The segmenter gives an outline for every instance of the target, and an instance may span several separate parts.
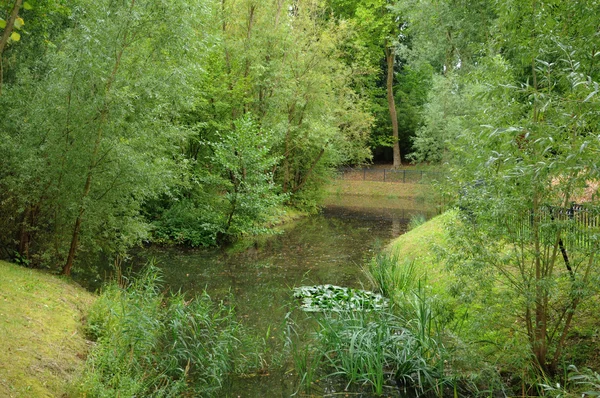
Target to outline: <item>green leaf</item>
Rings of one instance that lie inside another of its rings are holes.
[[[21,35],[17,32],[12,32],[10,37],[12,41],[19,41],[21,37]]]
[[[29,2],[25,1],[23,4],[23,8],[26,10],[30,10],[34,8],[33,7]]]
[[[597,91],[594,91],[588,95],[583,101],[584,102],[588,102],[593,96],[597,94]]]
[[[19,17],[20,18],[16,18],[16,20],[14,22],[14,26],[16,29],[20,29],[24,24],[24,20],[23,19]]]
[[[3,29],[6,27],[6,21],[2,19],[0,19],[0,28]]]

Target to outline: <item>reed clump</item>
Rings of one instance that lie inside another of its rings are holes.
[[[168,294],[162,292],[160,273],[156,267],[148,266],[141,276],[124,286],[113,282],[107,286],[90,311],[88,321],[88,333],[97,342],[86,363],[86,370],[77,387],[80,394],[98,397],[131,396],[173,397],[182,395],[197,396],[211,396],[218,392],[228,374],[246,371],[261,364],[257,343],[250,341],[241,324],[235,320],[233,308],[213,301],[206,293],[188,300],[182,293]]]

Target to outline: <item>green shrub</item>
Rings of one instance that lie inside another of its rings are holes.
[[[178,244],[187,245],[192,247],[205,246],[213,246],[217,244],[217,239],[218,235],[224,232],[223,217],[220,213],[215,203],[210,204],[204,203],[198,204],[193,199],[181,199],[166,209],[155,212],[160,215],[157,219],[153,221],[154,231],[154,240],[160,242],[172,242]]]

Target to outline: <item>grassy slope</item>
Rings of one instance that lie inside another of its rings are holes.
[[[456,215],[453,211],[449,211],[432,219],[412,230],[400,236],[390,243],[388,250],[398,254],[401,261],[414,261],[417,270],[427,276],[427,282],[438,288],[444,289],[447,285],[449,281],[449,274],[444,268],[436,254],[436,247],[444,247],[448,239],[448,235],[444,225],[451,223],[455,219]]]
[[[428,185],[407,183],[406,184],[385,182],[368,181],[338,180],[334,180],[325,187],[328,194],[347,195],[380,196],[399,198],[411,198],[423,194],[427,188]]]
[[[436,247],[447,247],[449,237],[444,225],[455,222],[456,212],[450,211],[432,219],[418,227],[397,238],[386,248],[390,251],[398,253],[400,261],[407,259],[415,262],[417,269],[427,276],[428,283],[436,293],[440,293],[448,299],[452,300],[448,295],[448,290],[453,277],[451,272],[446,270],[443,263],[436,254]],[[598,300],[587,300],[582,303],[574,320],[573,326],[565,350],[565,359],[567,364],[572,363],[583,365],[596,369],[600,369],[600,347],[598,343],[598,332],[599,328],[598,313],[600,306]],[[488,340],[499,342],[499,347],[504,347],[505,352],[498,351],[493,354],[500,358],[500,365],[507,366],[514,357],[520,358],[520,353],[510,351],[518,340],[509,338],[506,333],[514,319],[507,319],[499,316],[507,311],[487,306],[490,304],[473,303],[470,308],[480,315],[471,319],[469,323],[474,322],[468,326],[464,324],[465,332],[469,327],[477,330],[468,333],[485,335]],[[524,342],[516,349],[525,350]],[[456,303],[456,310],[461,304]]]
[[[64,281],[54,276],[0,261],[0,397],[50,397],[61,396],[67,392],[68,384],[82,367],[87,351],[81,321],[87,308],[94,301],[94,296],[75,284]]]

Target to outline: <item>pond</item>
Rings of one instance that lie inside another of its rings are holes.
[[[239,319],[257,335],[268,337],[274,350],[278,349],[285,324],[285,316],[293,304],[292,290],[294,286],[330,284],[358,288],[370,288],[362,268],[371,257],[392,239],[405,232],[411,217],[421,214],[428,218],[434,214],[415,201],[390,198],[367,199],[363,197],[331,196],[319,214],[296,221],[285,227],[282,233],[262,238],[254,242],[245,242],[226,249],[200,250],[183,250],[179,248],[147,248],[136,254],[134,268],[152,258],[164,272],[164,279],[169,288],[192,294],[206,289],[213,299],[232,301]],[[271,374],[235,380],[224,391],[225,396],[236,397],[288,397],[295,392],[295,380],[284,368]]]

